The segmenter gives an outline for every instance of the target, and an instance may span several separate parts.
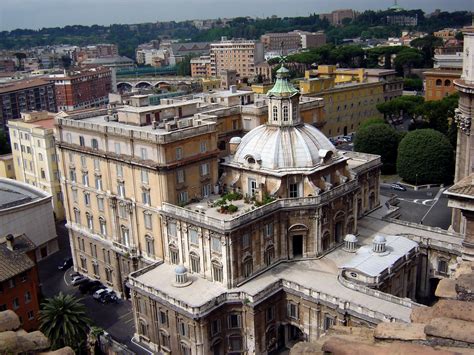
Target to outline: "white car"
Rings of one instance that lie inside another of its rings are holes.
[[[75,286],[76,286],[83,283],[88,281],[89,279],[87,277],[80,275],[75,275],[71,280],[72,285]]]
[[[93,293],[93,297],[94,299],[99,300],[104,294],[109,293],[113,290],[106,288],[102,288]]]

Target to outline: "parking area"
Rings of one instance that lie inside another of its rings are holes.
[[[73,295],[80,299],[86,307],[88,315],[93,321],[95,325],[101,327],[111,335],[117,341],[125,345],[131,350],[137,354],[148,354],[150,353],[135,345],[131,340],[134,333],[134,323],[131,302],[127,300],[118,300],[114,303],[102,303],[93,298],[93,295],[86,292],[85,294],[81,293],[78,286],[73,286],[71,282],[72,266],[66,270],[59,270],[58,266],[64,262],[64,259],[70,257],[70,251],[67,232],[63,224],[57,224],[57,230],[59,239],[60,251],[43,260],[39,264],[39,270],[42,295],[47,298],[54,296],[60,292]]]

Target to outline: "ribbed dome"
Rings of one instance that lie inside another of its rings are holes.
[[[240,164],[247,164],[254,161],[263,169],[277,170],[286,169],[309,168],[315,167],[321,163],[322,156],[327,156],[326,153],[331,150],[334,153],[336,149],[324,134],[314,127],[306,124],[301,124],[294,126],[281,127],[266,125],[262,125],[253,129],[243,137],[241,142],[234,156],[233,162]]]

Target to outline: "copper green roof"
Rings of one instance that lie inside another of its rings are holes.
[[[277,70],[277,79],[272,89],[268,91],[267,96],[276,96],[285,97],[292,96],[298,93],[298,91],[288,80],[289,70],[283,66]]]

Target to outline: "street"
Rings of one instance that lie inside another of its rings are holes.
[[[39,273],[42,293],[46,298],[54,296],[61,292],[74,295],[86,306],[88,315],[93,321],[94,325],[101,327],[111,335],[114,339],[128,347],[129,349],[137,354],[150,354],[141,349],[131,342],[131,338],[134,333],[134,322],[130,300],[119,300],[118,303],[107,304],[103,304],[93,299],[91,294],[82,295],[77,287],[70,286],[70,274],[74,270],[59,271],[57,267],[63,259],[70,256],[70,251],[68,234],[63,222],[55,226],[58,234],[60,251],[48,258],[39,262]]]
[[[398,196],[400,210],[401,214],[400,219],[407,221],[445,229],[448,229],[451,223],[451,208],[447,207],[448,199],[442,192],[447,188],[441,188],[437,187],[426,189],[421,189],[416,191],[408,187],[406,191],[399,191],[390,188],[390,184],[381,183],[380,189],[380,193],[385,196],[391,196],[394,194]]]

